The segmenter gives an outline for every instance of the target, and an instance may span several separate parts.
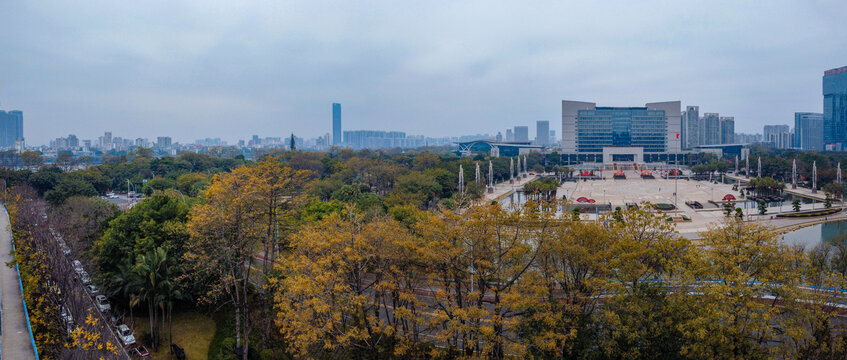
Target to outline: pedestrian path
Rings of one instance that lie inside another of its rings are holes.
[[[35,359],[24,310],[20,285],[16,268],[5,265],[14,259],[11,254],[11,231],[5,207],[0,206],[0,290],[2,294],[0,301],[2,327],[0,337],[2,353],[0,353],[0,359],[18,360]]]

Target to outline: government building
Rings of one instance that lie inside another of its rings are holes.
[[[562,157],[570,162],[601,162],[607,165],[625,166],[635,163],[666,162],[682,161],[685,156],[681,149],[681,101],[649,103],[642,107],[598,107],[595,103],[564,100],[562,104]]]

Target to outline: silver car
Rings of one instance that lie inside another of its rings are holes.
[[[95,301],[98,308],[101,312],[108,312],[111,310],[111,306],[106,296],[102,295],[98,295],[95,297]]]
[[[117,334],[121,341],[125,346],[129,346],[135,344],[136,342],[134,335],[127,325],[122,324],[117,327]]]

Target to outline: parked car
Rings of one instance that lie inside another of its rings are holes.
[[[78,260],[73,260],[72,262],[74,269],[77,273],[84,271],[84,269],[80,261]]]
[[[98,294],[99,293],[99,289],[94,285],[92,284],[90,284],[86,286],[86,290],[93,296]]]
[[[67,245],[63,244],[61,246],[62,251],[64,255],[69,255],[71,254],[71,250]]]
[[[111,306],[106,296],[102,295],[98,295],[95,297],[95,301],[99,310],[102,312],[108,312],[111,310]]]
[[[61,316],[64,323],[65,323],[66,329],[69,334],[75,329],[73,317],[72,315],[69,311],[65,306],[61,306]]]
[[[132,345],[136,343],[136,340],[132,332],[126,324],[122,324],[117,327],[117,333],[122,343],[126,346]]]
[[[66,306],[62,306],[61,309],[61,315],[64,321],[68,324],[72,324],[73,322],[73,317],[71,313],[69,311]]]
[[[81,280],[84,285],[87,285],[91,283],[91,281],[90,277],[88,273],[84,271],[82,271],[79,275]]]
[[[132,352],[134,355],[143,359],[148,359],[152,358],[152,357],[148,350],[143,346],[138,346],[133,348]]]

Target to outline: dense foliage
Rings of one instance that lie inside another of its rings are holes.
[[[675,235],[673,225],[650,205],[618,210],[597,222],[579,221],[579,213],[557,214],[557,179],[547,178],[527,183],[523,189],[533,202],[512,210],[481,202],[490,160],[495,181],[509,180],[509,158],[461,158],[451,154],[336,150],[324,153],[281,151],[265,154],[255,162],[193,154],[156,158],[143,151],[84,169],[45,167],[38,170],[1,171],[14,197],[7,197],[17,235],[24,239],[18,260],[25,274],[27,295],[43,316],[36,328],[47,354],[58,358],[92,345],[65,339],[59,309],[68,305],[80,317],[89,311],[49,289],[48,283],[66,289],[74,287],[68,261],[63,259],[52,228],[87,266],[120,313],[145,314],[149,322],[148,346],[167,346],[173,312],[196,308],[216,315],[222,325],[213,357],[231,359],[234,348],[266,358],[539,358],[630,359],[665,358],[845,358],[847,332],[832,306],[845,286],[847,247],[831,246],[808,253],[781,245],[777,233],[731,215],[693,242]],[[121,209],[95,196],[129,186],[147,195],[144,200]],[[556,154],[526,156],[530,169],[568,173]],[[778,194],[784,185],[777,178],[758,178],[752,185],[758,195]],[[703,156],[703,171],[727,171],[728,163]],[[464,171],[464,193],[458,191],[460,165]],[[80,331],[97,332],[100,325],[86,323]],[[479,182],[474,170],[481,167]]]

